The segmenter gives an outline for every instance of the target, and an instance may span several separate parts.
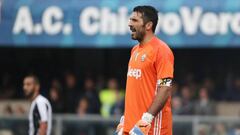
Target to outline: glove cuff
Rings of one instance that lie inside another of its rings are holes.
[[[142,120],[145,121],[150,124],[152,121],[154,117],[153,115],[147,112],[142,115]]]
[[[120,123],[124,123],[124,116],[125,115],[121,116],[120,121]]]

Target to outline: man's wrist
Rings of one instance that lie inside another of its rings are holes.
[[[152,123],[152,121],[154,117],[151,113],[147,112],[145,113],[143,113],[142,118],[142,120],[148,123]]]

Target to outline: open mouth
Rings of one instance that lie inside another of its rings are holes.
[[[130,29],[132,32],[136,32],[136,29],[132,27],[130,27]]]

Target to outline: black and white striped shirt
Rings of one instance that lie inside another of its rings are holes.
[[[47,122],[47,135],[49,135],[51,134],[52,120],[52,110],[51,106],[49,102],[46,98],[41,95],[38,95],[35,99],[31,104],[29,115],[29,135],[38,135],[39,125],[40,127],[40,122]]]

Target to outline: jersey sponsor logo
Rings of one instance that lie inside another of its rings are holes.
[[[131,65],[128,69],[128,71],[127,76],[136,78],[136,79],[140,78],[142,73],[141,74],[141,69],[133,68],[131,68]]]

